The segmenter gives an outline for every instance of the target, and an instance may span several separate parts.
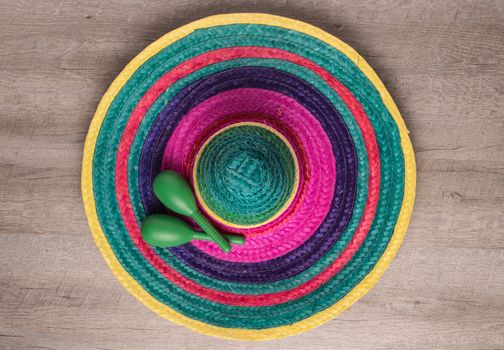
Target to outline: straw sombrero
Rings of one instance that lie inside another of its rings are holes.
[[[83,157],[82,188],[86,212],[96,244],[116,277],[136,298],[161,316],[201,333],[226,338],[253,340],[281,338],[308,330],[329,320],[351,305],[373,287],[393,259],[402,241],[412,213],[415,190],[415,161],[407,130],[396,106],[381,81],[361,56],[340,40],[308,24],[285,18],[262,14],[230,14],[209,17],[186,25],[163,36],[135,57],[114,81],[100,103],[90,126]],[[147,215],[165,210],[152,194],[152,179],[163,169],[176,170],[191,182],[202,211],[223,231],[246,235],[246,243],[225,254],[214,243],[196,242],[175,248],[155,248],[143,241],[138,227]]]

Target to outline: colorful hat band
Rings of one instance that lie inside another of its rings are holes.
[[[289,142],[279,131],[264,124],[251,121],[246,121],[225,126],[210,136],[204,143],[197,154],[193,170],[193,183],[196,196],[204,211],[215,221],[222,222],[230,227],[247,228],[259,227],[273,221],[285,212],[292,202],[297,193],[299,182],[299,166],[296,153]]]

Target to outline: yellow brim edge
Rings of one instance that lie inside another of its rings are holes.
[[[203,334],[229,339],[246,340],[266,340],[283,338],[312,329],[333,318],[361,298],[376,284],[395,256],[402,242],[411,218],[415,198],[416,180],[416,167],[413,149],[408,135],[408,131],[398,109],[384,85],[372,68],[355,50],[341,40],[318,28],[306,23],[283,17],[257,13],[237,13],[211,16],[190,23],[168,33],[147,47],[131,61],[115,79],[100,102],[91,123],[86,139],[84,148],[81,185],[85,210],[90,228],[97,246],[109,267],[120,282],[128,291],[146,306],[161,316],[173,322]],[[95,146],[100,128],[110,104],[125,83],[141,65],[165,47],[199,29],[228,24],[257,24],[281,27],[310,35],[336,48],[348,57],[367,77],[380,93],[382,99],[398,126],[404,155],[405,175],[405,189],[402,205],[393,235],[384,253],[370,273],[342,299],[330,307],[308,318],[286,326],[257,330],[226,328],[210,325],[184,316],[154,298],[147,292],[126,272],[113,253],[102,230],[98,219],[93,195],[92,172],[92,164]]]

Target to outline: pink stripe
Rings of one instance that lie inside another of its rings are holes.
[[[191,110],[178,125],[166,146],[162,168],[175,170],[182,173],[189,154],[199,137],[209,126],[230,115],[245,112],[252,112],[268,115],[286,125],[294,131],[307,153],[308,165],[311,176],[308,180],[306,193],[295,213],[280,225],[273,223],[257,229],[247,230],[232,229],[233,232],[241,231],[242,233],[264,231],[273,225],[274,229],[264,234],[248,237],[244,246],[234,246],[230,253],[225,253],[213,243],[203,242],[193,242],[197,247],[209,254],[223,260],[239,262],[255,262],[273,259],[298,247],[306,241],[321,224],[330,208],[336,176],[335,161],[330,140],[317,119],[294,99],[274,91],[250,88],[241,88],[224,92],[206,100]]]

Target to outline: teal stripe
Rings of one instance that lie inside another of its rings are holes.
[[[157,249],[156,252],[170,265],[186,276],[202,285],[215,289],[242,294],[264,294],[266,289],[269,292],[276,292],[293,288],[311,279],[323,270],[340,254],[351,238],[361,219],[367,194],[368,172],[368,166],[367,155],[361,133],[352,115],[338,95],[318,76],[308,69],[285,61],[266,59],[240,59],[215,64],[201,69],[190,75],[178,81],[160,96],[154,103],[147,113],[135,137],[132,149],[140,150],[151,126],[159,112],[164,108],[165,104],[173,98],[182,88],[201,77],[228,69],[243,66],[255,66],[272,67],[296,76],[310,82],[315,87],[324,92],[328,98],[345,120],[355,144],[358,163],[357,194],[352,217],[346,230],[331,250],[312,266],[308,269],[291,278],[265,284],[246,284],[227,282],[212,278],[193,270],[182,263],[166,249]],[[129,191],[138,222],[142,222],[145,216],[138,189],[138,172],[135,168],[139,161],[140,152],[130,154],[128,179],[130,183]]]

